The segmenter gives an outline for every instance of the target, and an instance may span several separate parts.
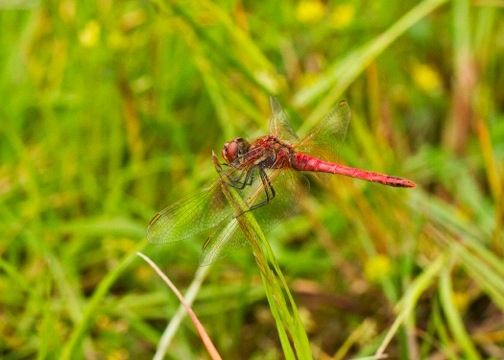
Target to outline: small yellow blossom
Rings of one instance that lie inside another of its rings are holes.
[[[390,259],[383,255],[378,255],[366,262],[365,267],[365,275],[368,280],[372,282],[375,282],[387,275],[391,272],[391,267]]]
[[[457,308],[458,309],[462,311],[465,311],[468,305],[471,298],[470,294],[467,292],[454,292],[453,295],[453,300],[454,304]]]
[[[81,30],[78,35],[79,40],[82,46],[89,48],[95,46],[99,39],[101,28],[98,22],[93,20],[87,23],[84,29]]]
[[[303,23],[315,23],[319,21],[324,17],[325,13],[325,5],[319,1],[315,0],[302,0],[298,5],[296,11],[296,16],[298,20]]]
[[[348,27],[353,21],[355,17],[355,9],[354,5],[348,3],[346,4],[342,4],[335,6],[333,10],[330,15],[330,23],[333,28],[338,29],[342,29]]]
[[[120,349],[122,348],[118,349],[114,349],[107,355],[106,359],[109,360],[124,360],[129,359],[129,355],[127,350],[125,349]]]
[[[424,64],[415,64],[412,69],[412,73],[413,81],[418,88],[428,93],[437,92],[441,90],[442,84],[441,77],[439,73],[432,67],[428,65]]]

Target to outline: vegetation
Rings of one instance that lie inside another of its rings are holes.
[[[209,358],[191,320],[172,322],[170,343],[162,334],[179,309],[179,300],[137,252],[141,251],[154,261],[182,292],[190,288],[193,308],[223,359],[275,359],[309,354],[318,359],[356,358],[386,354],[391,358],[454,359],[504,358],[504,198],[503,194],[504,150],[504,20],[497,2],[457,0],[347,2],[304,0],[295,2],[185,1],[2,1],[0,12],[0,220],[0,357],[7,359],[130,359],[153,358],[157,347],[167,347],[166,359]],[[199,268],[198,258],[208,233],[172,245],[148,245],[144,235],[153,214],[217,178],[210,151],[220,152],[223,143],[237,136],[250,138],[267,133],[270,94],[277,96],[301,136],[341,99],[347,99],[353,115],[339,158],[343,164],[408,178],[418,183],[415,189],[399,189],[337,176],[326,182],[312,177],[310,195],[299,200],[300,212],[264,234],[251,215],[243,218],[252,238],[266,238],[253,251],[266,253],[268,266],[255,261],[251,248],[244,248],[209,267]]]

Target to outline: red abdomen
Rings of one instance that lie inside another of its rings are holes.
[[[297,170],[302,171],[307,171],[328,173],[341,175],[360,179],[368,181],[380,183],[384,185],[398,187],[416,187],[415,183],[409,180],[403,178],[381,174],[349,167],[342,165],[328,162],[303,154],[296,153],[292,159],[292,167]]]

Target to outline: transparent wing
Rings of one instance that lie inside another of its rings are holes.
[[[200,258],[200,265],[205,266],[221,259],[247,244],[247,239],[243,232],[243,211],[249,210],[253,205],[264,201],[268,196],[264,190],[264,183],[261,177],[261,171],[257,166],[249,167],[247,171],[239,174],[229,173],[222,171],[222,167],[217,162],[214,154],[214,163],[219,173],[220,179],[219,186],[221,193],[229,204],[230,208],[234,209],[234,215],[220,225],[205,242],[203,246]],[[231,187],[236,195],[240,196],[239,204],[231,194]],[[239,178],[234,175],[241,175]]]
[[[268,196],[264,190],[264,185],[260,175],[259,167],[255,166],[248,169],[247,174],[238,179],[236,176],[241,174],[230,172],[220,172],[220,176],[223,182],[219,184],[219,188],[230,209],[234,209],[231,216],[222,223],[208,238],[203,246],[200,258],[200,265],[204,266],[208,265],[225,257],[234,252],[248,243],[244,234],[241,230],[242,225],[241,222],[242,217],[241,208],[249,209],[255,204],[262,203],[266,204]],[[222,187],[232,187],[242,199],[242,206],[231,203],[226,197],[222,191]],[[254,212],[255,215],[257,209]]]
[[[296,143],[299,139],[291,125],[286,114],[283,110],[281,106],[276,99],[272,96],[270,96],[270,102],[272,110],[272,114],[269,121],[270,132],[275,135],[281,139],[290,143]]]
[[[257,220],[263,232],[268,232],[287,217],[292,215],[299,209],[298,205],[300,198],[304,197],[309,189],[309,183],[307,179],[298,172],[286,170],[269,170],[265,170],[275,192],[275,197],[268,202],[264,185],[261,181],[256,181],[246,193],[240,191],[239,193],[248,208],[254,204],[263,203],[263,205],[251,211]],[[240,215],[231,217],[228,221],[223,222],[207,240],[204,245],[200,260],[202,266],[208,265],[225,257],[249,243],[241,228],[245,226],[242,221],[243,214]]]
[[[153,218],[149,224],[147,231],[147,239],[150,243],[157,244],[170,243],[192,237],[205,230],[215,227],[227,217],[232,216],[232,208],[228,204],[220,189],[218,180],[206,188],[205,187],[195,194],[178,201],[160,212]]]
[[[253,211],[254,216],[257,218],[261,227],[264,232],[268,232],[276,226],[282,221],[294,215],[299,212],[299,205],[306,196],[310,188],[310,184],[307,178],[300,172],[287,169],[281,169],[277,170],[266,170],[269,179],[275,192],[275,197],[266,205],[258,208]]]
[[[240,222],[241,216],[237,217],[233,217],[228,221],[227,221],[217,228],[215,232],[208,238],[203,247],[200,257],[200,266],[206,266],[227,256],[249,243],[240,228]]]
[[[317,157],[327,161],[336,161],[338,151],[345,138],[350,118],[351,112],[348,104],[345,100],[341,100],[326,116],[318,125],[313,128],[309,135],[302,139],[295,147],[297,151]]]
[[[217,180],[194,194],[178,201],[155,215],[149,224],[147,231],[147,240],[153,244],[161,244],[170,243],[190,238],[213,228],[218,228],[209,239],[213,239],[205,244],[206,252],[210,253],[209,258],[215,261],[219,253],[223,257],[245,244],[246,240],[240,231],[231,233],[230,226],[235,222],[238,215],[236,208],[232,206],[222,191],[221,181]],[[267,202],[267,198],[259,172],[259,167],[253,167],[248,170],[237,170],[231,166],[220,171],[221,178],[230,185],[224,186],[234,186],[248,208],[256,203]],[[212,262],[208,259],[207,263]]]

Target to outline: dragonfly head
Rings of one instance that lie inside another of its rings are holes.
[[[231,165],[237,165],[241,164],[244,160],[244,156],[249,150],[250,145],[248,141],[240,137],[238,137],[228,143],[225,143],[221,154],[224,160]]]

